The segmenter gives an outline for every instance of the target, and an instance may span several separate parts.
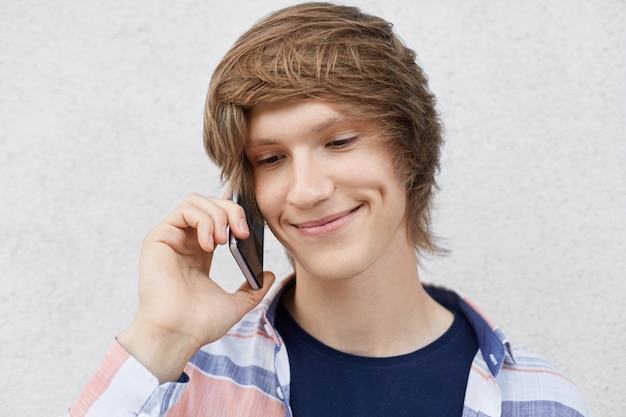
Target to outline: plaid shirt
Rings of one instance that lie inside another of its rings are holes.
[[[72,417],[157,416],[179,417],[186,416],[255,416],[264,417],[293,416],[289,405],[290,389],[290,371],[286,349],[273,325],[277,303],[284,285],[276,285],[260,306],[248,314],[221,339],[202,348],[189,363],[179,381],[159,384],[156,378],[116,342],[112,344],[103,362],[67,415]],[[543,358],[508,341],[502,332],[488,321],[469,301],[448,290],[426,285],[427,291],[440,303],[464,314],[475,332],[480,347],[472,363],[465,395],[463,417],[489,417],[493,416],[530,417],[558,416],[563,417],[591,416],[588,405],[572,382]]]

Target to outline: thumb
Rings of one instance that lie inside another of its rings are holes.
[[[259,304],[268,292],[275,282],[275,274],[269,271],[263,271],[263,287],[254,291],[246,281],[233,295],[236,297],[239,311],[241,318]]]

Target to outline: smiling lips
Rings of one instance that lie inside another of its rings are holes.
[[[349,222],[352,216],[360,207],[360,206],[353,209],[326,217],[318,220],[296,224],[292,225],[297,228],[299,232],[305,235],[317,237],[333,233]]]

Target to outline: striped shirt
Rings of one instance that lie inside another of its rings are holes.
[[[253,417],[293,416],[289,405],[290,391],[290,375],[287,351],[273,324],[278,301],[287,279],[282,285],[276,285],[260,305],[248,314],[221,339],[202,348],[192,359],[178,381],[161,384],[151,373],[116,342],[112,344],[99,368],[66,416],[77,417],[148,416],[152,417],[213,416],[227,417],[242,416]],[[471,366],[464,401],[463,417],[538,417],[551,416],[570,417],[591,416],[588,405],[572,382],[545,359],[509,341],[499,329],[488,321],[469,300],[443,288],[426,286],[427,291],[442,305],[453,306],[467,318],[478,340],[479,348]]]

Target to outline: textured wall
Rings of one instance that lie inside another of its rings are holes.
[[[3,1],[0,14],[0,154],[1,206],[0,309],[1,415],[61,415],[94,370],[112,338],[128,323],[136,306],[137,255],[143,235],[189,192],[218,193],[218,173],[203,154],[201,143],[203,100],[212,69],[237,36],[268,11],[289,3],[284,1],[186,1],[173,3],[162,1],[27,1]],[[619,415],[626,395],[623,355],[626,345],[625,257],[626,159],[626,4],[623,0],[579,1],[499,1],[373,0],[355,3],[390,19],[406,42],[416,49],[437,96],[447,129],[435,227],[453,253],[426,261],[422,279],[453,287],[473,297],[511,336],[545,354],[571,375],[593,405],[596,415]],[[213,274],[230,287],[240,279],[224,249]],[[275,246],[269,257],[271,269],[286,272],[284,256]]]

